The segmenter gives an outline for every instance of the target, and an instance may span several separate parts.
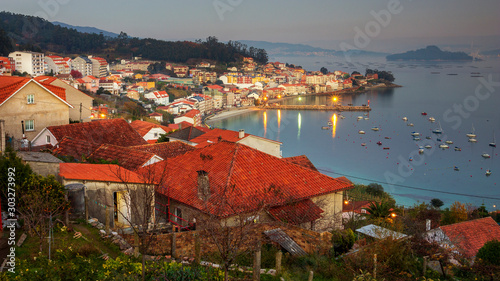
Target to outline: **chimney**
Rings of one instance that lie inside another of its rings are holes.
[[[426,231],[430,231],[431,227],[431,220],[430,219],[426,219]]]
[[[198,198],[203,200],[207,200],[209,198],[210,194],[210,187],[208,175],[208,172],[207,172],[203,170],[199,170],[198,172],[197,170],[198,175],[197,179],[198,187]]]
[[[1,155],[5,152],[6,146],[5,126],[5,120],[0,120],[0,155]]]
[[[244,138],[245,134],[244,129],[240,129],[239,132],[239,139],[240,139]]]

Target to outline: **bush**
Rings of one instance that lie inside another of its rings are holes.
[[[332,232],[333,236],[332,237],[332,242],[333,248],[332,246],[333,254],[336,256],[343,254],[347,252],[351,249],[355,242],[355,237],[354,232],[350,229],[349,229],[342,231],[338,230]]]
[[[496,240],[491,240],[493,241],[486,242],[479,250],[476,256],[476,261],[482,263],[492,265],[500,266],[500,241]]]

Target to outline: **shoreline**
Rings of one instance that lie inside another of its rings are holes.
[[[216,121],[218,121],[230,118],[230,117],[234,117],[239,115],[257,110],[261,110],[257,107],[253,106],[249,107],[247,107],[235,109],[226,110],[219,113],[215,115],[212,115],[206,118],[204,121],[205,124],[210,124]]]

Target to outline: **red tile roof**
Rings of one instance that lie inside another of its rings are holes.
[[[117,165],[109,164],[93,164],[71,163],[60,163],[60,170],[59,174],[63,179],[70,180],[79,180],[96,181],[126,183],[144,183],[144,182],[139,175]]]
[[[103,144],[92,153],[89,158],[95,161],[105,160],[106,161],[117,161],[117,164],[129,170],[135,170],[143,166],[156,155],[153,153],[141,150],[119,146],[107,144]]]
[[[106,120],[102,120],[89,122],[47,127],[46,129],[50,131],[57,141],[61,141],[64,137],[68,137],[98,144],[112,144],[122,146],[128,146],[146,144],[146,141],[123,119],[108,119]]]
[[[54,86],[44,82],[40,82],[35,79],[25,78],[26,77],[8,76],[0,76],[0,105],[2,104],[10,97],[25,85],[32,81],[36,81],[43,87],[44,87],[57,97],[61,99],[64,102],[69,105],[66,101],[66,94],[65,89],[60,87]]]
[[[85,140],[74,139],[69,137],[64,137],[62,140],[61,139],[52,151],[52,154],[56,156],[61,156],[72,157],[78,161],[82,161],[87,158],[91,154],[99,147],[99,145]]]
[[[230,130],[216,128],[208,131],[206,133],[191,140],[190,141],[194,143],[197,143],[196,147],[201,148],[209,145],[215,143],[219,142],[219,140],[223,140],[233,142],[237,142],[241,140],[239,137],[239,132]],[[251,136],[262,139],[274,142],[275,141],[245,133],[244,138]]]
[[[129,147],[132,149],[153,153],[159,156],[164,159],[174,158],[187,152],[195,150],[194,147],[182,142],[178,141],[174,141],[170,142],[166,142],[151,144]]]
[[[487,242],[495,239],[500,241],[500,225],[490,217],[483,218],[454,224],[442,226],[440,228],[448,237],[455,247],[467,257],[474,257],[482,246]]]
[[[200,111],[195,109],[193,109],[187,112],[183,115],[184,117],[193,118],[197,115],[201,114],[200,113]]]
[[[303,167],[308,168],[314,171],[318,171],[317,169],[309,159],[306,155],[301,155],[299,156],[295,156],[291,157],[283,158],[285,160],[293,163]]]
[[[131,121],[130,126],[142,136],[144,137],[151,129],[156,128],[160,128],[166,132],[164,133],[167,133],[171,131],[173,131],[173,129],[169,128],[170,127],[159,125],[154,123],[138,120],[136,120],[132,122]]]
[[[365,208],[368,208],[372,202],[373,201],[357,201],[351,202],[353,201],[346,201],[349,203],[345,204],[344,202],[343,207],[343,212],[354,212],[360,214],[365,213],[369,213],[369,212],[365,210],[363,213],[363,209]]]
[[[318,196],[346,190],[354,186],[347,178],[332,178],[322,174],[240,144],[223,141],[222,142],[188,152],[169,161],[163,161],[139,170],[140,172],[150,167],[156,170],[156,174],[161,175],[164,170],[168,171],[164,186],[159,188],[159,192],[177,201],[202,211],[215,214],[219,216],[229,216],[239,212],[251,211],[262,202],[275,206],[279,206],[291,202],[296,202]],[[209,178],[211,195],[206,202],[198,197],[198,190],[197,175],[200,170],[206,171]],[[226,199],[232,207],[219,210],[221,199]]]
[[[309,199],[305,199],[296,203],[270,208],[269,212],[271,216],[278,220],[295,225],[298,225],[307,222],[311,222],[321,218],[321,215],[324,211]]]

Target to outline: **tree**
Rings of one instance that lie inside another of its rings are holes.
[[[77,70],[71,70],[70,74],[74,79],[78,79],[83,77],[82,73]]]
[[[0,174],[0,185],[2,200],[1,198],[2,206],[2,210],[7,210],[7,198],[9,183],[9,177],[8,173],[9,169],[15,172],[15,186],[24,186],[24,182],[33,174],[31,167],[27,164],[23,163],[21,158],[17,157],[16,152],[12,148],[8,147],[3,155],[0,152],[0,171],[3,171]]]
[[[20,217],[24,222],[24,226],[29,234],[39,238],[40,253],[42,250],[43,242],[47,237],[51,225],[51,221],[61,214],[70,207],[70,203],[65,197],[65,189],[60,183],[56,181],[54,176],[50,175],[46,178],[35,174],[31,174],[23,185],[18,188],[17,192],[19,200],[17,206]]]
[[[465,221],[467,221],[468,217],[468,212],[465,204],[459,203],[461,202],[456,201],[449,207],[451,208],[446,208],[443,214],[442,222],[440,222],[444,225],[457,223]]]
[[[223,81],[219,79],[217,79],[215,83],[217,85],[224,85]]]
[[[329,72],[328,71],[327,68],[323,67],[321,67],[320,72],[325,75]]]
[[[443,201],[437,198],[435,198],[430,201],[431,206],[438,209],[442,206],[444,205]]]
[[[476,276],[476,280],[479,275],[485,279],[479,278],[482,280],[488,279],[491,280],[499,280],[500,276],[500,241],[495,239],[487,242],[479,249],[475,259],[475,262],[472,268]]]
[[[381,223],[383,222],[390,217],[391,213],[392,204],[388,201],[384,201],[380,202],[371,202],[368,208],[363,208],[368,212],[367,216],[372,220],[376,222]]]
[[[384,195],[384,191],[383,187],[379,184],[375,183],[371,183],[367,186],[366,190],[366,194],[367,193],[374,196],[381,197]]]
[[[6,30],[0,29],[0,56],[8,56],[14,49],[13,45],[11,40],[5,31]]]
[[[337,256],[347,252],[351,249],[355,242],[355,237],[354,232],[350,229],[346,229],[348,230],[337,230],[332,232],[332,248],[334,252],[334,255]]]

